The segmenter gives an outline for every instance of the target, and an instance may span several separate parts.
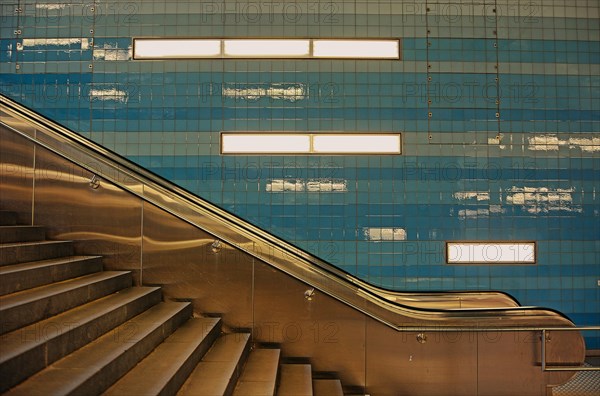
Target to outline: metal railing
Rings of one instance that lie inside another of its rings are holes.
[[[561,366],[549,366],[546,361],[546,345],[548,341],[547,337],[549,331],[587,331],[600,330],[600,326],[581,326],[572,328],[570,327],[563,328],[541,329],[541,365],[542,371],[600,371],[600,367],[583,367]]]

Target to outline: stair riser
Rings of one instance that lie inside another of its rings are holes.
[[[120,356],[109,364],[98,371],[94,375],[68,394],[71,395],[85,395],[100,394],[105,391],[121,377],[132,368],[183,323],[191,317],[192,311],[191,304],[183,309],[141,340],[134,344],[129,348]]]
[[[5,211],[0,211],[0,226],[7,226],[16,225],[17,223],[18,216],[15,212]]]
[[[115,292],[131,286],[132,282],[131,273],[125,273],[117,276],[56,295],[50,297],[45,299],[33,301],[29,303],[5,309],[0,312],[2,316],[2,322],[0,330],[0,334],[6,333],[49,317]]]
[[[40,286],[97,272],[102,271],[102,260],[99,256],[93,258],[89,258],[71,261],[67,263],[4,274],[0,275],[0,295],[3,295]]]
[[[161,290],[156,290],[120,307],[95,320],[80,326],[75,323],[53,323],[43,328],[39,328],[30,334],[23,335],[23,337],[44,338],[49,340],[38,347],[4,362],[0,366],[0,392],[3,392],[56,361],[113,329],[161,301]],[[54,338],[56,333],[61,334]],[[117,333],[114,338],[119,338]]]
[[[58,243],[46,244],[41,244],[2,246],[0,248],[0,266],[22,263],[69,256],[73,255],[73,246],[71,242],[56,242]]]
[[[42,227],[31,226],[29,227],[16,227],[12,226],[10,227],[6,227],[0,226],[0,243],[8,243],[23,242],[40,241],[45,239],[45,229]]]

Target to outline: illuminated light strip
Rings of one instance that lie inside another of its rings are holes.
[[[305,134],[232,134],[223,133],[221,136],[221,154],[300,154],[310,152],[310,136]]]
[[[401,142],[399,134],[315,134],[313,137],[313,152],[320,154],[332,153],[337,154],[401,154]]]
[[[209,58],[220,57],[221,53],[221,40],[197,39],[134,39],[133,43],[133,55],[134,59],[182,59]]]
[[[345,134],[341,133],[329,134],[316,134],[308,133],[304,134],[292,133],[242,133],[222,132],[221,137],[221,154],[309,154],[314,155],[335,154],[350,155],[373,154],[401,154],[401,135],[397,133],[377,134]]]
[[[276,59],[280,58],[307,59],[400,59],[400,41],[396,39],[265,39],[202,39],[184,38],[180,39],[170,38],[133,38],[133,59],[142,60],[179,59],[254,59]]]
[[[313,40],[313,57],[318,58],[373,59],[399,59],[400,55],[399,48],[399,40],[393,40],[322,40]]]
[[[237,40],[224,40],[224,57],[254,57],[258,58],[301,57],[309,57],[310,53],[310,40],[294,40],[272,39],[257,39],[255,40],[243,39]]]
[[[489,242],[447,242],[446,247],[447,263],[452,264],[536,264],[536,246],[535,242],[497,242],[491,241]]]

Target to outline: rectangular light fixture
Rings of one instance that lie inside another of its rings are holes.
[[[310,136],[306,134],[284,134],[278,133],[268,134],[246,133],[223,133],[221,136],[221,154],[297,154],[310,152]]]
[[[374,134],[348,134],[340,133],[330,134],[308,133],[284,133],[280,132],[268,133],[247,132],[245,133],[223,132],[221,136],[221,154],[296,154],[320,155],[331,154],[351,155],[364,154],[401,154],[401,137],[400,133]]]
[[[399,48],[399,40],[346,40],[342,39],[334,40],[325,40],[317,39],[313,41],[313,56],[316,58],[335,58],[358,59],[399,59],[400,55]]]
[[[447,242],[446,247],[447,263],[452,264],[536,264],[536,246],[535,242],[478,242]]]
[[[133,38],[133,58],[137,60],[194,59],[226,59],[230,58],[257,59],[276,59],[280,58],[301,59],[355,59],[359,60],[372,59],[400,59],[400,41],[396,39],[295,39],[240,39],[210,38],[203,39],[187,38]]]
[[[219,57],[221,53],[221,40],[205,39],[134,39],[133,50],[133,55],[134,59],[181,59],[210,58]]]
[[[346,154],[401,154],[401,143],[399,134],[343,134],[317,134],[313,135],[313,153]]]
[[[226,39],[224,42],[224,57],[231,57],[258,58],[281,58],[289,57],[293,58],[306,57],[310,56],[310,40],[276,39]]]

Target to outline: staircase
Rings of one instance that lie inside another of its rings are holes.
[[[335,396],[343,394],[341,382],[334,378],[314,378],[310,364],[284,359],[279,349],[252,345],[251,334],[242,332],[225,334],[221,328],[221,319],[213,317],[195,317],[190,302],[164,301],[160,287],[133,286],[130,271],[103,271],[102,257],[75,255],[72,241],[46,241],[44,227],[18,225],[18,214],[0,210],[0,393],[7,395],[192,395],[204,396],[225,395]]]

